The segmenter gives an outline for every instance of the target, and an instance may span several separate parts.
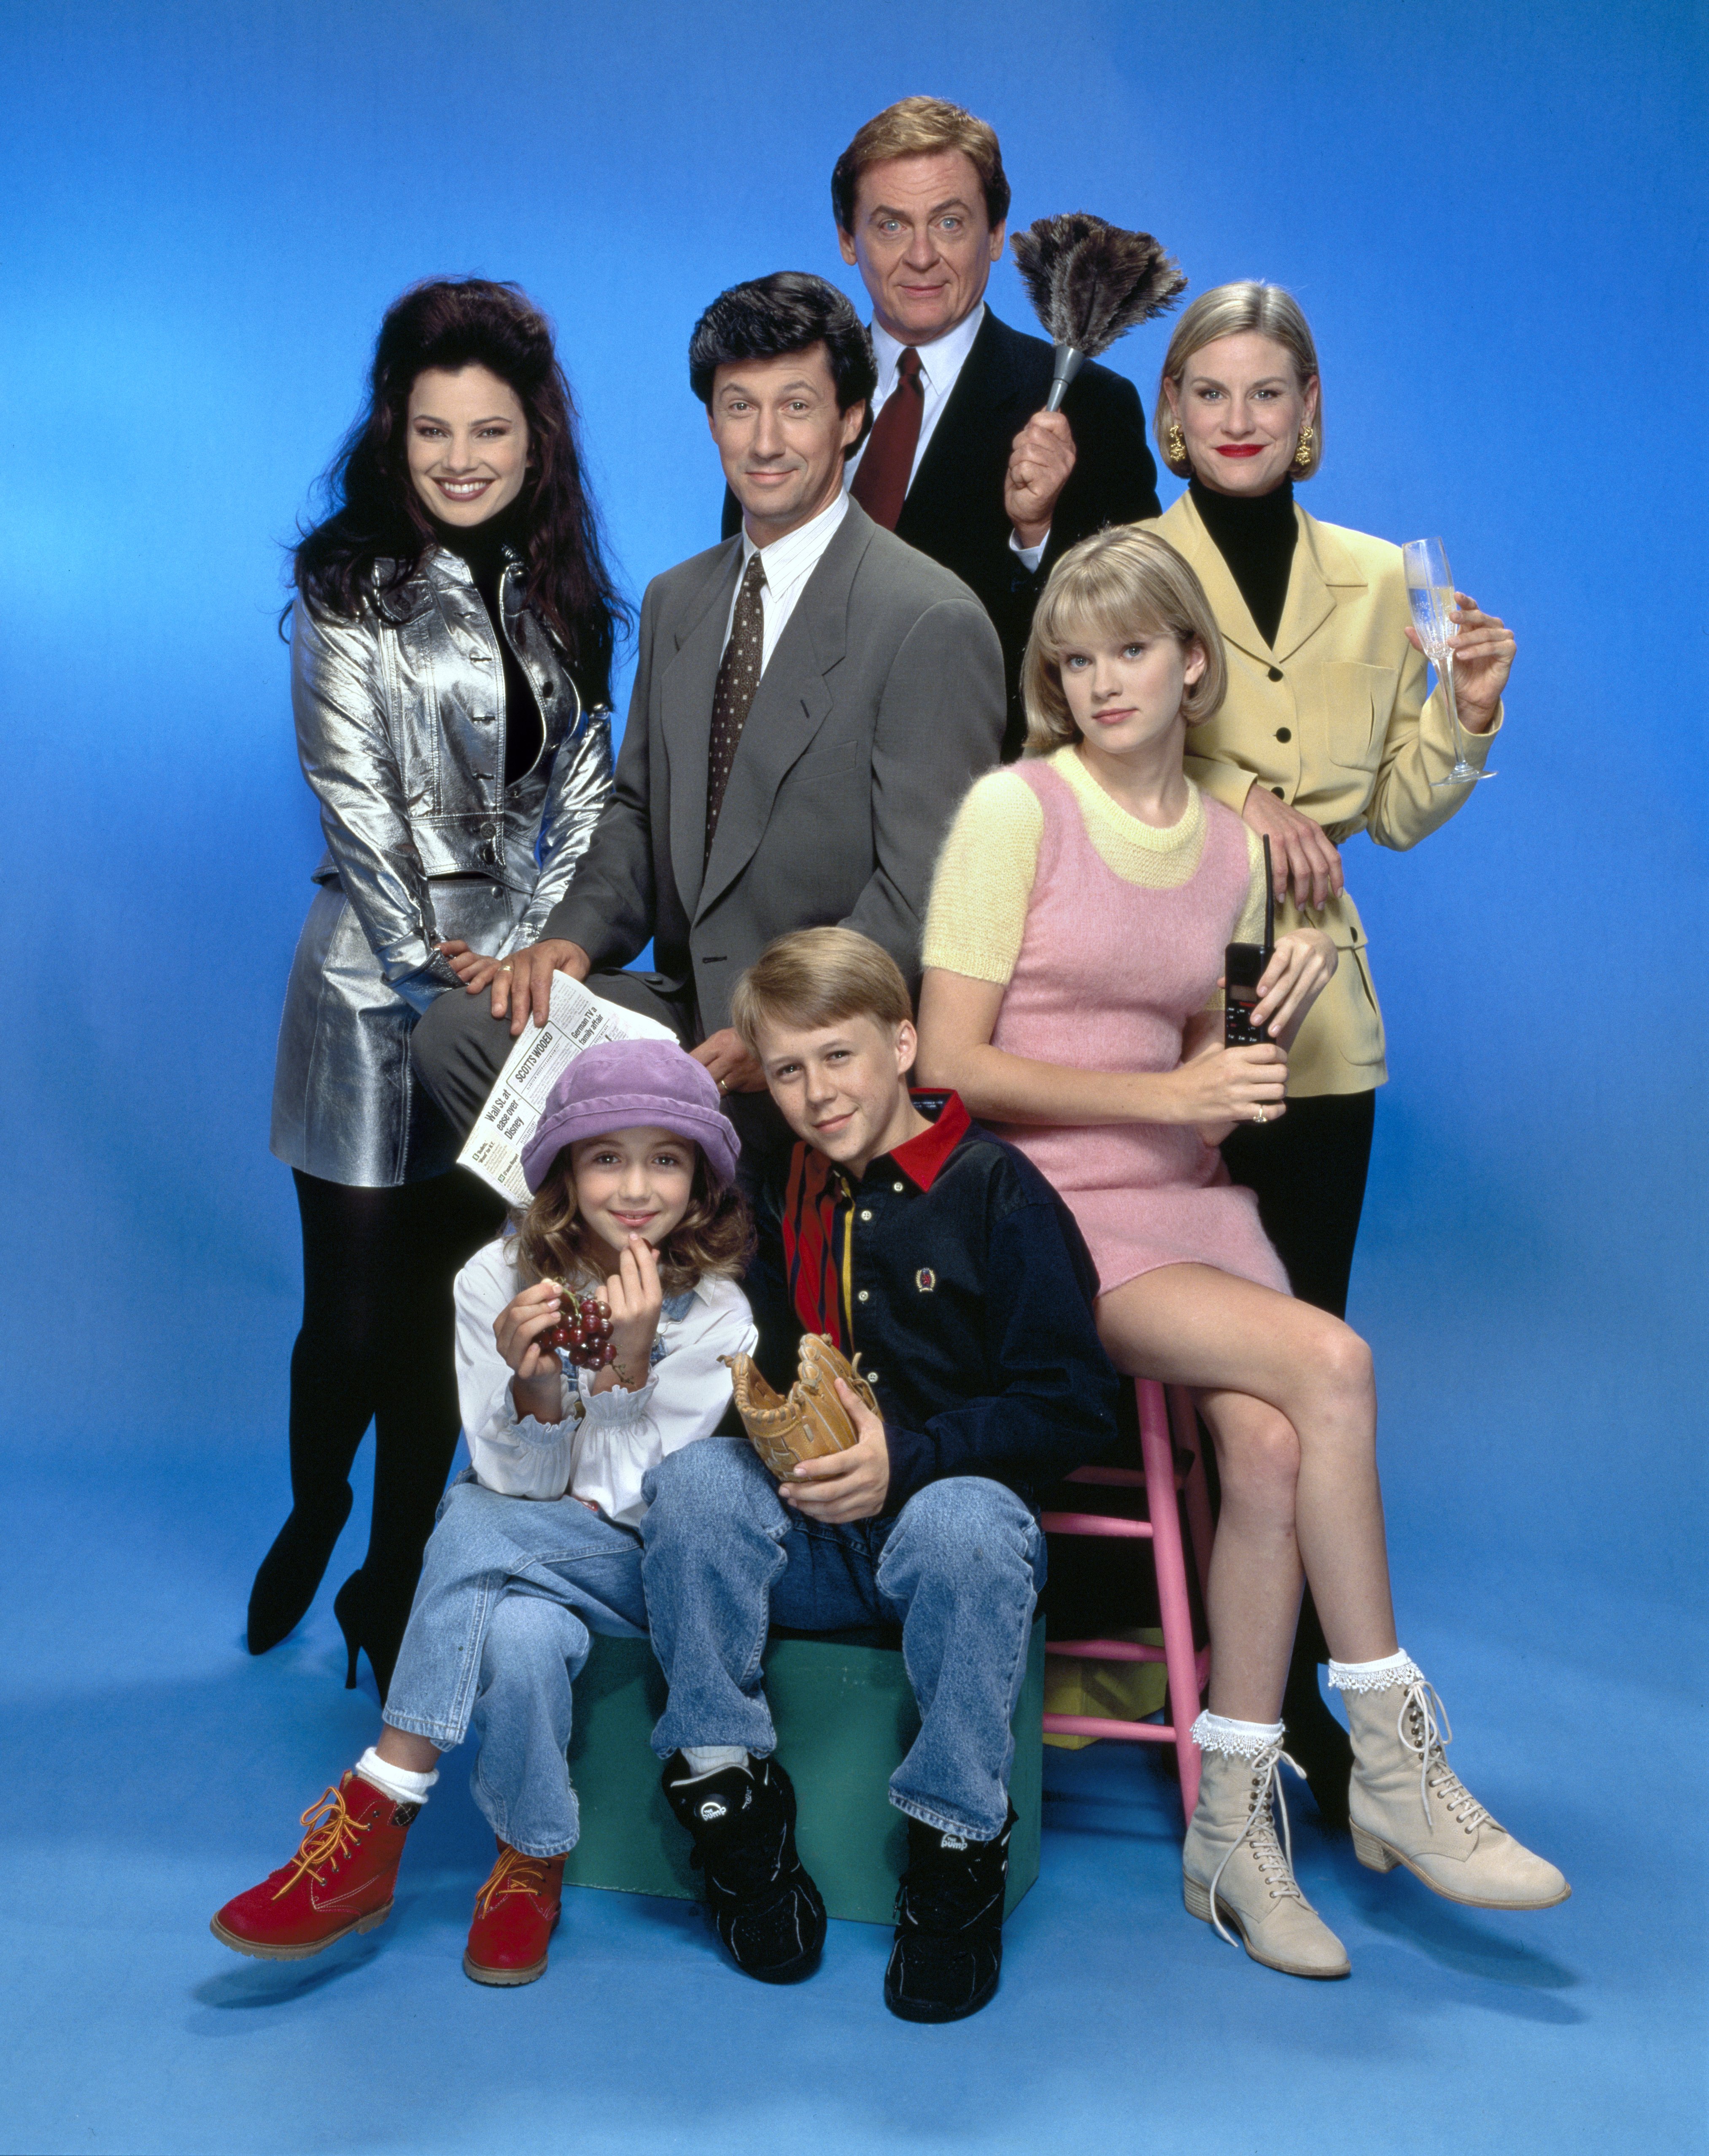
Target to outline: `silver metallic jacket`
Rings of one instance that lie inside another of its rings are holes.
[[[505,634],[532,685],[544,720],[545,743],[533,766],[512,788],[505,786],[507,717],[503,664],[486,608],[461,558],[435,549],[406,583],[353,621],[318,613],[300,600],[293,612],[292,696],[301,767],[319,802],[327,850],[312,878],[319,887],[296,947],[279,1036],[271,1130],[272,1152],[308,1174],[349,1185],[388,1187],[440,1173],[453,1164],[456,1144],[443,1117],[412,1082],[408,1040],[417,1017],[438,994],[461,986],[435,944],[458,938],[497,957],[536,940],[586,848],[613,780],[609,710],[586,711],[548,634],[521,603],[517,566],[507,565],[499,589]]]

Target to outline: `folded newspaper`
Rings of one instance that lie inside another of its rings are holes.
[[[553,1085],[572,1060],[585,1049],[608,1041],[633,1039],[676,1039],[669,1028],[598,997],[568,974],[553,975],[548,1021],[543,1027],[531,1022],[517,1039],[458,1160],[518,1206],[527,1207],[531,1197],[522,1170],[522,1149],[537,1126]]]

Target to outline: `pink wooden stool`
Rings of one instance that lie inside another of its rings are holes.
[[[1078,1715],[1045,1714],[1046,1732],[1132,1742],[1173,1743],[1176,1750],[1184,1815],[1190,1819],[1197,1799],[1201,1753],[1189,1734],[1208,1681],[1209,1649],[1195,1647],[1176,1491],[1181,1491],[1202,1599],[1210,1563],[1212,1527],[1197,1418],[1190,1394],[1182,1388],[1165,1389],[1153,1380],[1135,1380],[1143,1469],[1089,1466],[1067,1478],[1075,1484],[1144,1488],[1147,1519],[1075,1512],[1045,1512],[1041,1525],[1051,1533],[1148,1540],[1151,1543],[1160,1609],[1162,1647],[1114,1640],[1048,1640],[1048,1655],[1086,1660],[1163,1663],[1166,1674],[1169,1721],[1162,1723]],[[1176,1447],[1191,1458],[1183,1474],[1176,1468]]]

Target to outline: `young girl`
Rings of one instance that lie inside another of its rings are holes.
[[[711,1075],[672,1043],[634,1040],[587,1050],[557,1082],[522,1163],[533,1200],[517,1233],[481,1250],[456,1278],[458,1385],[472,1466],[448,1492],[430,1541],[376,1743],[302,1819],[308,1831],[291,1861],[219,1912],[212,1928],[229,1946],[260,1958],[298,1959],[388,1914],[405,1833],[437,1777],[438,1756],[463,1741],[472,1714],[481,1733],[472,1792],[498,1838],[497,1861],[478,1895],[463,1967],[476,1982],[521,1984],[543,1974],[566,1854],[579,1839],[578,1804],[566,1769],[573,1682],[589,1653],[589,1634],[644,1635],[640,1535],[644,1477],[665,1455],[713,1431],[731,1396],[723,1357],[753,1350],[757,1337],[738,1277],[751,1243],[749,1214],[734,1183],[738,1145]],[[545,1337],[558,1324],[564,1298],[554,1276],[609,1305],[613,1360],[596,1373],[564,1369]]]
[[[1099,1272],[1099,1329],[1112,1359],[1126,1373],[1192,1387],[1217,1447],[1223,1500],[1208,1587],[1212,1707],[1194,1725],[1205,1773],[1184,1849],[1185,1899],[1194,1915],[1238,1933],[1253,1959],[1301,1976],[1346,1974],[1345,1949],[1301,1896],[1273,1819],[1284,1733],[1279,1714],[1303,1584],[1309,1579],[1331,1647],[1330,1683],[1346,1693],[1355,1757],[1349,1803],[1357,1855],[1377,1871],[1404,1864],[1437,1893],[1476,1907],[1537,1908],[1566,1898],[1566,1880],[1500,1828],[1449,1767],[1439,1701],[1395,1638],[1375,1454],[1376,1399],[1368,1348],[1339,1320],[1294,1298],[1249,1192],[1233,1187],[1215,1147],[1243,1119],[1260,1124],[1285,1113],[1286,1047],[1336,965],[1331,939],[1308,926],[1279,937],[1254,1013],[1274,1044],[1225,1049],[1218,991],[1225,944],[1261,938],[1264,875],[1258,835],[1184,776],[1186,732],[1217,711],[1225,682],[1223,645],[1198,579],[1166,541],[1131,526],[1103,531],[1063,556],[1039,602],[1025,667],[1029,757],[975,784],[953,824],[939,864],[925,932],[919,1065],[924,1083],[946,1086],[1037,1162],[1075,1213]]]

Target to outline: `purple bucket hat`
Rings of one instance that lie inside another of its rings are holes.
[[[638,1126],[661,1127],[700,1147],[713,1183],[722,1188],[734,1179],[739,1147],[736,1134],[721,1106],[718,1086],[707,1069],[672,1042],[654,1040],[609,1042],[588,1049],[574,1060],[553,1085],[536,1131],[522,1150],[522,1166],[528,1189],[538,1194],[561,1148],[582,1138]]]

